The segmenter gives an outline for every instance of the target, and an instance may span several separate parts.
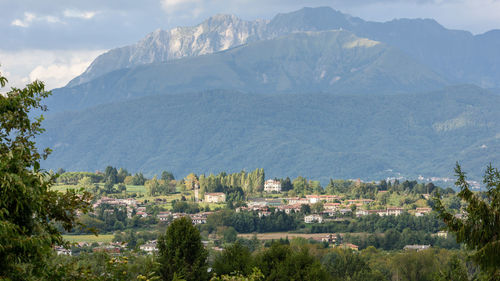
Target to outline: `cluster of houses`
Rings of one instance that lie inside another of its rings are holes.
[[[93,252],[105,252],[111,254],[120,254],[126,248],[127,244],[128,243],[119,243],[111,242],[107,243],[101,242],[94,242],[98,244],[97,245],[96,247],[92,247],[92,243],[84,242],[77,242],[79,243],[75,243],[72,245],[78,248],[91,247]],[[55,246],[54,249],[56,251],[57,255],[72,255],[72,253],[71,249],[68,249],[62,246]]]
[[[131,218],[135,209],[136,213],[136,215],[138,215],[142,217],[147,217],[147,215],[145,211],[147,209],[144,207],[138,207],[138,203],[135,199],[131,198],[121,199],[107,197],[103,197],[99,199],[93,204],[93,209],[96,210],[96,208],[102,205],[117,206],[123,206],[127,211],[127,218]],[[110,210],[106,210],[106,212],[113,212],[113,210],[109,209]]]
[[[375,214],[381,216],[396,216],[400,215],[404,212],[404,208],[394,207],[388,207],[384,209],[370,210],[366,207],[375,201],[371,199],[352,199],[344,200],[343,197],[335,195],[307,195],[303,197],[273,198],[260,198],[248,200],[246,207],[240,207],[236,209],[237,212],[244,211],[257,211],[259,217],[270,216],[272,208],[276,211],[281,211],[289,214],[293,212],[299,212],[303,205],[311,205],[319,202],[323,202],[323,209],[321,213],[308,215],[304,217],[304,223],[322,223],[325,217],[332,217],[338,215],[346,215],[350,214],[354,211],[357,217]],[[124,206],[127,211],[127,215],[129,218],[134,214],[143,217],[149,216],[146,212],[146,207],[142,206],[138,206],[138,202],[134,198],[120,199],[102,197],[93,204],[94,208],[98,207],[103,204],[107,204],[113,206]],[[184,216],[189,216],[192,220],[194,224],[202,224],[206,223],[207,217],[212,212],[204,212],[192,215],[180,213],[160,212],[156,217],[162,222]],[[226,194],[219,192],[214,193],[205,193],[203,202],[210,203],[222,203],[226,202]],[[276,193],[281,192],[281,185],[280,181],[271,179],[265,181],[264,191]],[[431,212],[432,208],[417,208],[408,212],[416,216],[422,216]],[[198,190],[195,190],[195,201],[200,201],[198,198]],[[111,212],[114,210],[107,210],[106,211]]]
[[[371,199],[362,199],[344,200],[341,196],[331,195],[307,195],[304,197],[277,198],[261,198],[249,200],[246,207],[240,207],[236,209],[237,212],[244,211],[257,211],[260,217],[270,215],[271,207],[276,211],[282,211],[288,214],[301,211],[302,205],[311,205],[319,202],[323,202],[323,211],[317,214],[312,214],[304,217],[304,223],[322,223],[325,217],[332,217],[338,215],[345,215],[352,214],[353,209],[357,217],[375,214],[381,216],[397,216],[402,214],[405,210],[399,207],[388,207],[384,209],[374,210],[368,210],[367,206],[375,201]],[[417,208],[408,212],[416,216],[422,216],[431,212],[432,208]],[[277,181],[269,180],[265,183],[272,182],[277,184]]]
[[[160,222],[168,222],[168,221],[182,217],[190,217],[191,220],[194,225],[202,224],[206,224],[208,216],[214,212],[202,212],[195,214],[175,213],[170,212],[166,211],[167,212],[162,212],[158,213],[157,217]]]

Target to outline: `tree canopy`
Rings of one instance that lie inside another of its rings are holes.
[[[158,260],[160,265],[159,272],[161,276],[164,280],[173,280],[174,276],[182,278],[186,280],[208,280],[207,265],[207,261],[208,253],[201,242],[201,237],[198,229],[193,226],[190,217],[183,217],[173,221],[167,229],[165,234],[158,239],[159,258]]]
[[[52,246],[65,244],[63,239],[55,224],[60,224],[64,229],[69,230],[75,227],[78,209],[86,211],[89,205],[87,192],[80,196],[75,190],[70,190],[65,193],[50,190],[50,186],[54,183],[54,177],[40,168],[40,161],[50,153],[50,149],[45,149],[43,153],[39,153],[34,140],[35,136],[43,132],[41,125],[44,116],[32,119],[33,111],[45,111],[46,107],[40,102],[51,93],[46,91],[42,82],[36,81],[21,89],[13,88],[5,94],[0,96],[0,269],[0,279],[5,278],[16,280],[29,279],[31,276],[44,279],[50,273],[46,266],[48,260],[48,256],[52,254]],[[5,87],[7,79],[0,74],[0,87]]]
[[[492,280],[496,280],[500,279],[500,179],[500,173],[497,168],[493,168],[491,164],[487,167],[483,181],[486,186],[485,198],[483,198],[476,193],[472,192],[465,173],[457,162],[455,170],[457,178],[456,185],[462,190],[456,195],[466,203],[463,209],[463,214],[455,215],[446,210],[438,196],[435,198],[436,208],[446,225],[447,229],[455,233],[457,242],[466,244],[469,249],[473,251],[471,257]]]

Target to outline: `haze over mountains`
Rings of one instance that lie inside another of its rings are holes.
[[[47,168],[63,167],[69,170],[94,170],[113,165],[151,174],[167,169],[181,176],[191,172],[215,172],[264,167],[269,176],[310,176],[324,180],[329,177],[379,179],[395,171],[407,176],[451,176],[455,161],[461,161],[474,177],[479,175],[488,162],[498,163],[500,159],[500,96],[479,87],[490,88],[500,87],[500,30],[474,36],[468,32],[448,30],[432,20],[396,20],[384,23],[369,22],[343,14],[330,8],[305,8],[289,14],[279,14],[271,20],[243,21],[233,16],[217,15],[194,27],[183,27],[168,31],[157,30],[136,44],[112,50],[98,57],[86,71],[63,88],[55,90],[48,102],[50,112],[45,125],[47,132],[39,139],[40,145],[52,147],[54,152],[45,163]]]
[[[148,35],[137,44],[112,50],[98,57],[84,73],[70,82],[68,86],[80,84],[114,70],[133,67],[138,65],[212,53],[255,41],[270,39],[300,31],[348,30],[358,36],[386,43],[401,50],[416,60],[429,66],[440,74],[456,82],[473,83],[486,88],[500,87],[500,55],[498,51],[500,47],[500,30],[495,30],[474,36],[470,32],[457,30],[448,30],[432,19],[399,19],[383,23],[366,21],[334,10],[328,7],[304,8],[295,12],[277,15],[270,21],[245,21],[230,15],[217,15],[194,27],[181,27],[166,31],[158,30]]]

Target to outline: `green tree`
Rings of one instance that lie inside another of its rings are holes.
[[[445,281],[449,280],[458,281],[468,281],[467,269],[464,263],[457,255],[453,255],[443,268],[436,274],[435,281]]]
[[[55,223],[59,223],[68,231],[76,225],[77,211],[82,210],[86,212],[89,206],[89,194],[85,192],[81,198],[75,190],[70,190],[65,193],[51,191],[50,187],[55,181],[54,177],[40,168],[40,161],[50,153],[50,149],[46,149],[40,155],[34,141],[35,136],[43,132],[41,125],[43,116],[31,120],[32,111],[45,111],[46,107],[41,103],[42,99],[47,97],[51,93],[46,91],[42,82],[36,81],[21,89],[13,88],[5,94],[0,96],[0,269],[0,279],[7,279],[18,280],[46,278],[49,271],[47,263],[52,252],[52,246],[65,244]],[[0,74],[0,84],[2,88],[6,85],[7,79]]]
[[[157,196],[160,190],[160,184],[156,177],[156,176],[152,178],[154,179],[148,180],[146,181],[144,185],[145,185],[147,192],[148,195],[151,196]]]
[[[161,174],[161,179],[165,181],[170,181],[175,180],[175,178],[173,174],[173,173],[167,171],[163,171]]]
[[[248,248],[242,245],[238,241],[232,245],[226,248],[221,254],[217,255],[214,262],[213,267],[215,273],[221,275],[234,273],[236,272],[245,275],[251,274],[251,265],[252,259],[251,254]]]
[[[456,185],[462,190],[456,195],[466,203],[464,209],[465,213],[464,218],[460,218],[450,213],[444,206],[437,193],[435,200],[435,207],[438,212],[445,223],[448,230],[455,233],[457,242],[464,243],[472,252],[471,257],[490,278],[492,280],[500,280],[500,238],[500,173],[497,168],[493,168],[491,164],[486,169],[483,182],[486,186],[485,199],[470,190],[470,186],[463,171],[457,162],[455,170],[457,178]]]
[[[208,280],[207,265],[207,259],[208,253],[201,242],[201,237],[198,229],[193,226],[191,220],[187,217],[175,219],[167,229],[165,235],[160,236],[158,243],[159,255],[158,260],[160,265],[159,272],[163,280],[172,280],[175,275],[186,280]]]
[[[349,249],[337,248],[322,257],[322,264],[326,269],[328,273],[332,276],[334,280],[351,280],[356,274],[360,274],[362,272],[370,272],[370,269],[363,258]]]
[[[265,280],[328,280],[328,274],[324,268],[316,258],[309,253],[308,248],[302,246],[300,249],[294,250],[288,245],[277,242],[274,242],[269,249],[257,255],[255,259],[256,264],[265,276]]]
[[[311,212],[311,206],[307,204],[301,204],[300,211],[300,213],[305,214],[310,214]]]
[[[104,177],[105,181],[110,182],[113,184],[117,183],[118,181],[118,173],[117,169],[111,166],[107,166],[104,173],[105,174]]]
[[[312,212],[317,214],[321,213],[324,209],[324,205],[323,202],[319,202],[312,204],[310,207],[310,208]]]
[[[420,251],[410,251],[398,254],[392,257],[392,263],[394,271],[397,275],[397,280],[408,281],[416,281],[433,280],[437,272],[439,271],[440,263],[437,259],[439,255],[435,250],[431,249]]]
[[[232,275],[234,274],[228,275],[229,274],[219,276],[215,276],[210,279],[212,281],[257,281],[264,280],[264,276],[259,269],[255,268],[254,268],[252,273],[246,276],[245,276],[241,274]]]
[[[120,168],[118,171],[117,176],[117,180],[119,183],[123,183],[126,177],[130,175],[129,174],[127,170],[123,168]]]
[[[78,181],[78,186],[79,188],[83,188],[85,190],[92,190],[94,188],[94,184],[92,182],[91,178],[86,176],[87,177],[84,177]]]
[[[223,238],[224,242],[231,243],[235,241],[236,241],[238,232],[233,228],[235,227],[227,227],[223,232]]]

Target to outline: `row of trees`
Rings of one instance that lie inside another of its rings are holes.
[[[223,192],[224,189],[241,187],[246,194],[250,194],[262,191],[264,187],[265,178],[265,174],[264,169],[260,168],[255,170],[251,172],[242,171],[238,173],[233,173],[229,174],[222,172],[216,175],[212,174],[207,176],[203,174],[198,177],[195,176],[199,184],[200,190],[201,193],[208,192]]]
[[[445,225],[436,214],[432,213],[424,216],[417,217],[406,213],[404,213],[398,216],[388,216],[370,215],[358,217],[351,220],[348,220],[331,222],[319,225],[313,225],[311,229],[312,233],[339,232],[357,232],[378,233],[382,233],[390,229],[396,230],[400,232],[407,228],[416,231],[424,231],[428,233],[435,233],[443,229]]]
[[[210,233],[217,229],[219,226],[233,227],[237,232],[241,233],[264,232],[268,232],[287,231],[296,229],[297,225],[297,221],[295,217],[282,212],[271,213],[271,214],[264,216],[259,216],[257,212],[234,212],[236,211],[226,209],[222,211],[214,213],[207,218],[207,223],[201,226],[201,230],[205,230]]]

